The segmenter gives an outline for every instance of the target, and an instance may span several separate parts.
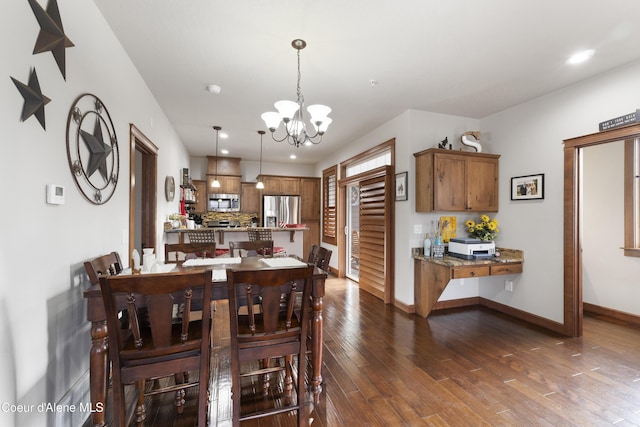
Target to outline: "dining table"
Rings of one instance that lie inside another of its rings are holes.
[[[86,289],[83,296],[87,299],[87,318],[91,325],[90,333],[92,345],[90,351],[90,392],[92,426],[97,427],[106,426],[105,413],[108,384],[109,361],[108,332],[105,310],[100,285],[96,284]],[[212,269],[213,280],[212,293],[212,300],[228,300],[226,273],[227,268],[253,271],[258,270],[306,267],[307,263],[295,256],[267,258],[250,256],[241,257],[196,258],[175,264],[157,264],[148,272],[142,272],[138,274],[170,274],[188,269]],[[318,402],[322,387],[323,314],[323,301],[327,272],[315,266],[312,279],[311,356],[312,375],[310,386],[315,402]],[[131,268],[123,270],[120,274],[132,274]],[[120,308],[125,309],[127,301],[123,298]]]

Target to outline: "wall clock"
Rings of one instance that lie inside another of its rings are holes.
[[[165,180],[165,191],[166,199],[169,203],[170,202],[174,200],[175,192],[175,182],[173,176],[167,176]]]
[[[114,194],[118,179],[119,171],[119,151],[114,126],[107,109],[99,98],[91,94],[84,94],[78,97],[70,109],[67,124],[67,133],[66,137],[69,166],[77,186],[83,196],[91,203],[98,205],[106,203]]]

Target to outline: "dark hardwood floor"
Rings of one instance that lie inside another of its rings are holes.
[[[383,303],[347,280],[329,279],[324,304],[325,343],[324,352],[325,387],[319,406],[308,405],[311,426],[605,426],[609,425],[624,426],[640,425],[640,328],[585,316],[583,337],[574,339],[555,334],[485,308],[456,309],[434,312],[426,319],[404,313]],[[211,426],[230,426],[230,369],[227,307],[219,301],[215,314],[211,419]],[[146,426],[193,426],[195,422],[195,399],[188,397],[185,413],[178,416],[173,409],[171,397],[148,399]],[[293,426],[295,418],[291,413],[247,423],[242,426]],[[281,404],[279,390],[272,390],[270,395],[275,404]]]

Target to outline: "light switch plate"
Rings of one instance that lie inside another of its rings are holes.
[[[414,224],[414,234],[422,234],[422,224]]]

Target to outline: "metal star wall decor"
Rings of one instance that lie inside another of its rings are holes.
[[[85,94],[78,97],[70,109],[67,124],[67,151],[70,170],[82,195],[90,202],[98,205],[106,203],[114,194],[118,179],[119,171],[119,151],[114,127],[109,114],[101,100],[94,95]]]
[[[62,74],[66,81],[66,71],[65,60],[66,56],[65,49],[74,45],[64,32],[58,7],[56,0],[49,0],[46,11],[40,5],[36,0],[28,0],[41,29],[34,47],[33,54],[51,51]]]
[[[51,101],[51,99],[43,95],[40,86],[35,68],[32,68],[30,76],[28,86],[12,77],[11,78],[23,97],[24,101],[21,118],[21,122],[27,120],[31,115],[35,115],[42,127],[46,130],[45,121],[45,113],[44,106]]]

